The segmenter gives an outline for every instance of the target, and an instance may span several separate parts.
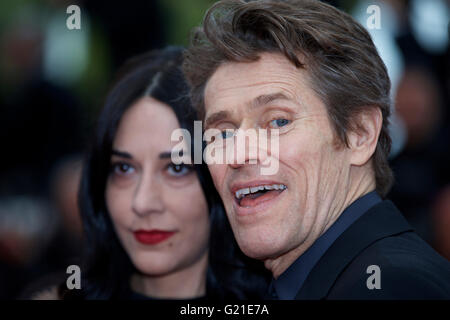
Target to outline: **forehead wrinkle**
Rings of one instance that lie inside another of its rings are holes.
[[[254,110],[267,105],[273,102],[281,100],[290,103],[298,104],[303,109],[303,103],[301,97],[296,93],[294,88],[291,90],[282,85],[285,82],[279,81],[277,82],[264,82],[264,86],[269,88],[263,88],[260,90],[261,94],[253,96],[249,99],[243,102],[244,110],[241,110],[240,114],[250,112]],[[206,129],[213,124],[225,119],[233,119],[235,112],[234,108],[230,110],[223,110],[214,112],[209,116],[205,116],[205,129]],[[260,84],[251,85],[256,86],[261,85],[261,82]],[[229,96],[233,96],[231,93]],[[279,85],[274,85],[274,83]]]
[[[305,107],[299,88],[293,88],[291,84],[289,89],[287,86],[283,86],[284,82],[276,82],[277,85],[269,84],[269,88],[261,90],[262,94],[247,102],[250,111],[260,109],[258,108],[263,107],[275,102],[283,101],[290,105],[294,104],[299,106],[302,111]]]
[[[280,59],[275,59],[274,63],[271,61],[258,65],[251,63],[246,64],[236,63],[228,63],[219,67],[213,75],[207,82],[205,89],[205,104],[210,106],[208,109],[214,112],[214,109],[219,110],[226,110],[229,105],[237,103],[247,106],[251,106],[252,100],[256,98],[260,95],[269,95],[281,91],[287,95],[293,103],[298,103],[300,107],[304,107],[304,102],[301,96],[302,90],[309,87],[301,75],[305,71],[295,67],[289,63],[280,67],[277,63]],[[239,101],[238,97],[246,96],[242,90],[256,87],[261,87],[260,91],[252,94],[252,98],[247,101]],[[248,77],[242,77],[242,66],[245,70],[246,65],[253,65],[253,70],[249,70]],[[246,107],[243,112],[250,111]],[[208,103],[213,100],[215,103]],[[260,78],[264,78],[263,82]]]
[[[262,87],[267,86],[278,85],[282,88],[285,88],[285,90],[290,91],[287,87],[291,87],[295,86],[295,83],[299,82],[301,79],[293,76],[288,78],[293,78],[291,79],[281,79],[275,76],[274,79],[269,79],[262,81],[258,81],[254,82],[250,79],[243,80],[239,78],[236,82],[231,79],[227,79],[226,83],[233,83],[229,86],[225,86],[225,80],[221,83],[215,84],[211,89],[209,86],[206,88],[206,92],[210,89],[216,92],[227,92],[240,89],[247,88],[251,88],[260,86]],[[287,77],[285,75],[281,77]],[[246,82],[248,83],[241,83]]]
[[[205,93],[211,90],[211,92],[219,92],[242,88],[248,88],[273,84],[277,83],[284,84],[291,86],[298,82],[301,77],[299,77],[303,70],[297,68],[284,57],[277,54],[267,54],[263,53],[258,61],[248,63],[242,62],[228,62],[220,66],[213,74],[206,83],[205,88]],[[244,73],[245,77],[241,77]],[[222,77],[221,81],[218,80]]]
[[[259,102],[263,104],[265,96],[269,96],[277,94],[285,94],[287,100],[295,100],[299,96],[296,92],[295,84],[291,83],[287,81],[277,80],[272,81],[266,81],[248,84],[244,85],[236,84],[236,85],[223,88],[215,88],[216,95],[215,100],[219,101],[230,98],[240,97],[232,91],[256,87],[261,87],[258,93],[254,94],[245,104],[249,104],[255,102],[254,100],[260,98],[263,100]],[[282,99],[281,95],[275,99],[268,99],[265,104],[269,103],[274,100]]]

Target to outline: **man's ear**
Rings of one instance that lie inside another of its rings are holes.
[[[355,129],[348,133],[348,140],[351,153],[351,164],[357,166],[361,166],[367,163],[375,151],[382,125],[382,115],[381,110],[377,107],[372,107],[364,110],[357,115],[355,119],[356,124]]]

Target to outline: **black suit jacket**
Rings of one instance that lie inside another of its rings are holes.
[[[297,295],[296,299],[428,299],[450,299],[450,262],[442,257],[415,233],[391,201],[383,201],[370,209],[346,230],[330,247],[311,271]],[[380,267],[380,289],[368,289],[367,280],[373,273],[367,273],[367,268],[372,265]]]

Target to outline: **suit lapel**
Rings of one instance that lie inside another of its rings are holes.
[[[412,229],[392,202],[388,201],[383,201],[370,209],[347,229],[332,245],[326,252],[309,274],[302,287],[297,294],[296,299],[301,300],[316,300],[325,298],[334,283],[340,274],[351,261],[366,248],[373,243],[380,239],[407,231],[411,231]]]

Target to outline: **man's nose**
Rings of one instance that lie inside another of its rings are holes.
[[[259,162],[258,147],[258,132],[254,129],[244,129],[239,128],[235,133],[232,139],[232,146],[228,147],[226,151],[227,155],[227,162],[233,169],[237,169],[245,165],[255,165]]]
[[[155,176],[152,174],[146,174],[144,173],[139,181],[138,185],[136,187],[134,195],[132,204],[132,208],[133,212],[139,216],[144,216],[153,213],[160,213],[164,212],[164,203],[162,197],[161,183],[157,183]]]

